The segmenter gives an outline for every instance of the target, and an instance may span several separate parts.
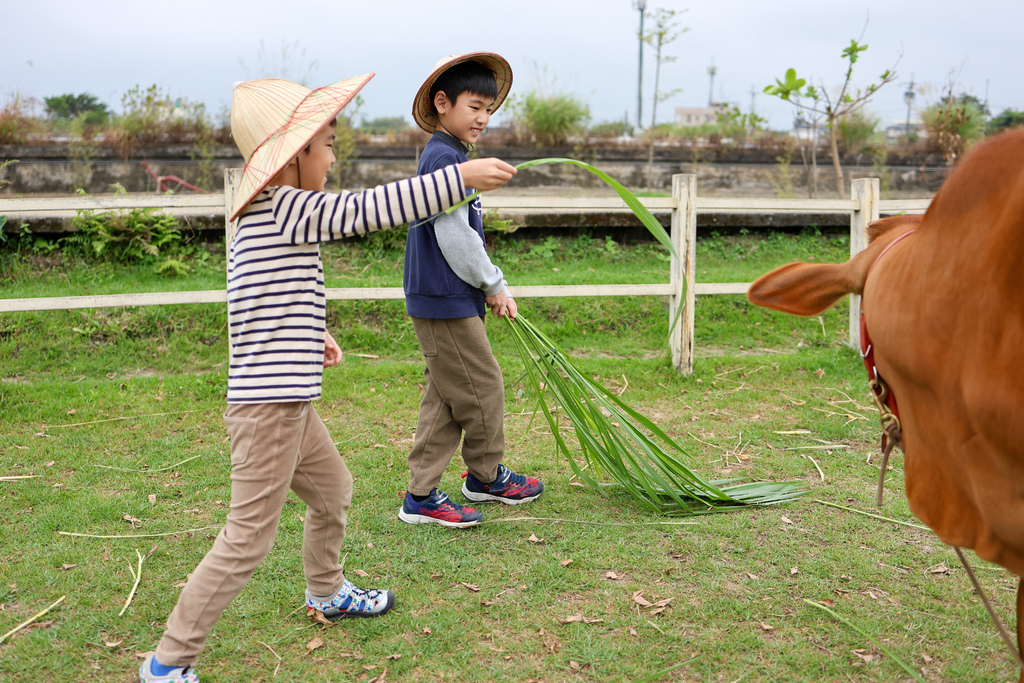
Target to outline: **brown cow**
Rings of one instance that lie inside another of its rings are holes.
[[[862,309],[874,348],[876,367],[895,395],[902,424],[906,490],[911,510],[947,544],[974,549],[978,555],[1024,577],[1024,283],[1020,278],[1024,265],[1024,129],[995,136],[969,153],[943,184],[923,217],[899,216],[871,223],[868,248],[843,265],[790,263],[767,274],[752,284],[747,297],[755,304],[799,315],[815,315],[850,293],[862,294]],[[1024,641],[1024,590],[1017,589],[1018,646]]]

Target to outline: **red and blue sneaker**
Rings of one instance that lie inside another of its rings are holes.
[[[451,501],[443,491],[434,488],[427,499],[421,502],[416,501],[411,494],[407,492],[398,516],[400,520],[411,524],[436,523],[444,526],[461,528],[479,524],[482,520],[482,514],[473,508],[460,505]]]
[[[496,481],[489,483],[482,483],[470,473],[464,474],[465,480],[462,487],[462,494],[471,502],[483,502],[496,501],[511,505],[520,504],[534,500],[542,494],[544,486],[538,479],[515,473],[502,464],[498,464]]]

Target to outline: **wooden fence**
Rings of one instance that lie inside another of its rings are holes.
[[[673,365],[682,373],[692,372],[696,295],[745,294],[751,283],[696,283],[696,214],[709,212],[737,214],[792,213],[837,213],[850,215],[851,257],[866,247],[866,225],[883,214],[924,213],[930,199],[880,201],[878,179],[853,180],[851,199],[758,199],[698,197],[696,175],[682,174],[673,176],[671,197],[640,199],[653,212],[671,212],[671,239],[681,259],[671,258],[669,283],[645,284],[514,286],[510,290],[516,298],[539,297],[628,296],[668,296],[670,322],[678,320],[672,330],[669,341]],[[33,217],[46,218],[74,216],[80,210],[110,211],[152,207],[179,215],[229,214],[238,169],[226,172],[225,193],[202,195],[164,195],[91,198],[83,197],[28,199],[0,199],[0,213],[14,222]],[[0,312],[56,310],[66,309],[227,302],[226,290],[13,299],[0,299]],[[585,211],[630,212],[619,197],[508,197],[483,195],[482,202],[486,211],[535,211],[578,214]],[[404,299],[402,288],[357,287],[327,289],[328,300]],[[849,343],[859,349],[859,296],[851,295]],[[230,237],[233,226],[226,225]]]

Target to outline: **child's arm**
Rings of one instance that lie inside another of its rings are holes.
[[[345,191],[338,194],[299,190],[283,186],[275,195],[272,209],[275,221],[291,239],[292,243],[311,243],[338,239],[389,228],[432,216],[466,198],[465,186],[481,189],[493,189],[502,185],[515,174],[515,168],[499,159],[488,158],[475,160],[444,168],[432,173],[354,193]]]

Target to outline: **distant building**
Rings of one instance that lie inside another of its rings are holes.
[[[729,105],[725,103],[715,103],[714,106],[702,107],[679,107],[675,109],[676,124],[681,127],[694,127],[706,124],[715,124],[718,120],[718,112]]]
[[[905,121],[898,122],[885,128],[885,137],[886,143],[892,144],[898,142],[901,138],[908,137],[915,137],[918,139],[926,139],[928,135],[921,120],[913,120],[908,123]]]

